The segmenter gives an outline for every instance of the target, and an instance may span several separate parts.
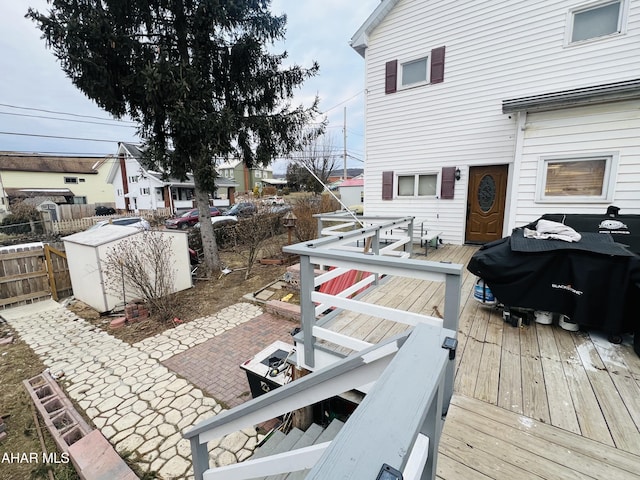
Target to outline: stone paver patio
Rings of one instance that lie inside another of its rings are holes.
[[[119,453],[132,452],[132,458],[144,469],[156,471],[166,480],[189,478],[191,471],[190,449],[188,441],[182,438],[181,432],[198,422],[221,412],[223,408],[200,390],[162,365],[161,361],[229,330],[259,315],[263,310],[249,303],[236,304],[213,315],[192,321],[131,346],[104,332],[53,301],[48,301],[2,311],[0,315],[10,324],[53,373],[64,371],[64,376],[60,381],[65,386],[69,396],[84,410],[87,416],[113,445]],[[249,456],[261,438],[252,427],[228,436],[217,442],[210,442],[211,464],[224,465],[244,460]]]

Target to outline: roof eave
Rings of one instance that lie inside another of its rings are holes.
[[[555,110],[566,108],[583,106],[629,100],[640,99],[640,79],[626,81],[580,88],[525,97],[503,100],[502,113],[529,112],[537,112]]]
[[[382,0],[373,12],[351,38],[350,45],[354,50],[364,58],[366,50],[368,47],[368,41],[370,33],[380,24],[391,10],[398,2],[400,0]]]

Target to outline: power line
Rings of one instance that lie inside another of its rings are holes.
[[[5,112],[0,112],[0,115],[8,115],[13,116],[35,118],[48,119],[60,121],[80,123],[85,124],[89,124],[104,125],[112,127],[135,128],[135,125],[113,124],[103,122],[99,122],[84,120],[67,119],[55,117],[51,117],[40,115],[34,115],[24,114]]]
[[[326,114],[328,112],[348,102],[359,95],[364,92],[364,89],[363,89],[347,99],[337,104],[330,108],[323,111],[322,113]]]
[[[55,111],[43,109],[34,108],[30,107],[24,107],[8,104],[0,103],[0,106],[18,109],[25,110],[42,112],[47,113],[65,115],[77,117],[82,118],[88,118],[106,121],[120,122],[125,123],[129,123],[133,125],[138,125],[134,122],[115,119],[109,119],[101,117],[85,115],[78,114],[66,112]]]
[[[97,139],[74,137],[70,137],[50,135],[36,134],[0,131],[0,135],[11,135],[32,137],[49,138],[69,140],[86,141],[98,142],[113,143],[117,143],[121,141],[117,140],[111,140]]]

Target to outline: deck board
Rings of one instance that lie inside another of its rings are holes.
[[[453,401],[447,417],[439,450],[438,478],[442,480],[531,479],[640,479],[640,359],[633,351],[628,338],[623,345],[613,345],[596,332],[567,332],[555,325],[530,324],[515,328],[502,320],[501,310],[481,304],[473,299],[474,276],[464,268],[463,272]],[[394,278],[364,295],[361,300],[438,317],[444,310],[444,287],[441,283]],[[405,330],[408,326],[364,315],[345,312],[330,323],[331,328],[373,343]],[[446,245],[436,250],[430,249],[428,257],[414,255],[420,259],[466,264],[478,247]]]

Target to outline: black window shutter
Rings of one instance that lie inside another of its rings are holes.
[[[431,69],[430,84],[439,83],[443,82],[444,78],[445,46],[432,49],[431,54]]]
[[[382,200],[393,200],[393,171],[386,171],[382,173]]]
[[[441,199],[454,199],[455,179],[455,171],[456,167],[443,167],[442,170],[441,193]]]
[[[397,60],[387,61],[385,68],[385,94],[395,93],[397,88]]]

